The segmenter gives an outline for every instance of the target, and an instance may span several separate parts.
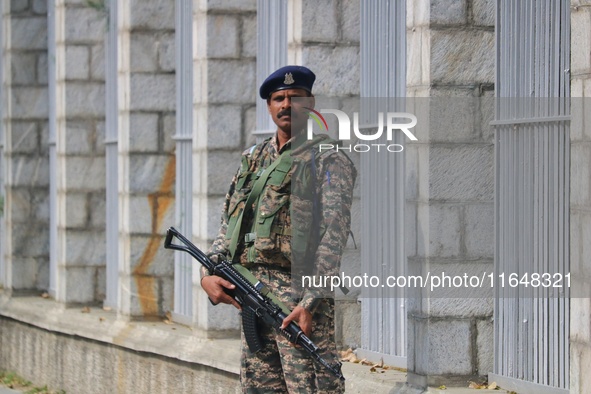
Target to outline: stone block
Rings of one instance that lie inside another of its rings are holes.
[[[208,130],[208,148],[222,148],[241,149],[242,121],[242,108],[238,105],[213,105],[209,107],[208,116],[208,121],[209,125]]]
[[[130,25],[132,29],[147,29],[160,30],[164,29],[171,30],[175,29],[175,0],[130,0]]]
[[[570,197],[571,204],[589,206],[591,199],[591,190],[590,186],[591,170],[591,149],[583,144],[571,144],[571,156],[570,177],[571,181],[570,190]]]
[[[37,58],[37,66],[36,64],[37,72],[37,82],[40,84],[47,84],[48,82],[48,64],[47,62],[48,58],[46,53],[40,53]]]
[[[162,111],[170,111],[174,110],[176,101],[175,89],[176,83],[174,75],[166,74],[132,74],[130,82],[131,90],[130,96],[131,110]]]
[[[314,71],[317,77],[314,87],[315,94],[319,95],[336,96],[347,96],[359,94],[360,63],[359,50],[359,46],[349,46],[327,47],[315,46],[303,49],[303,63]]]
[[[105,48],[103,44],[99,44],[91,46],[90,69],[90,76],[92,80],[103,81],[105,80]]]
[[[301,35],[302,42],[310,41],[317,42],[336,42],[338,38],[338,33],[337,4],[337,0],[302,0]]]
[[[36,261],[40,257],[49,257],[49,231],[47,223],[35,223],[34,218],[33,221],[22,223],[13,223],[12,229],[13,257],[16,259],[24,258],[22,259],[35,258]],[[31,266],[24,268],[26,269],[20,272],[29,275],[28,269],[34,264],[30,261]],[[13,259],[13,270],[17,267]]]
[[[132,272],[139,274],[158,277],[169,276],[173,276],[174,272],[173,254],[169,251],[160,246],[163,241],[162,237],[153,237],[132,235],[130,245],[130,254],[131,268]]]
[[[495,106],[495,99],[493,96],[492,91],[489,96],[481,97],[479,101],[480,105],[480,123],[482,139],[483,142],[492,143],[494,142],[495,134],[495,128],[490,124],[494,120]]]
[[[149,33],[135,33],[130,35],[130,72],[154,72],[158,70],[158,51],[160,43],[158,37],[158,35]]]
[[[90,55],[88,47],[76,45],[68,45],[65,50],[66,62],[65,66],[66,68],[66,74],[65,76],[66,80],[85,80],[89,78],[90,72]]]
[[[135,234],[144,234],[142,235],[150,234],[155,223],[156,218],[154,218],[155,209],[153,201],[154,201],[151,197],[143,196],[129,196],[129,232]]]
[[[212,15],[207,18],[207,54],[209,58],[237,58],[240,53],[239,21],[237,17],[230,15]]]
[[[494,364],[494,327],[492,319],[478,320],[476,324],[477,334],[477,338],[476,342],[477,350],[477,367],[478,369],[477,374],[481,376],[486,375],[493,372]]]
[[[12,186],[24,186],[28,187],[35,186],[49,186],[49,162],[48,158],[40,157],[33,158],[25,157],[14,157],[12,165]]]
[[[208,63],[208,100],[210,104],[243,103],[250,104],[255,102],[257,91],[255,65],[255,61],[249,60],[210,60]]]
[[[150,152],[154,153],[158,152],[159,119],[157,114],[143,113],[131,113],[130,118],[129,147],[129,152]]]
[[[241,152],[237,150],[233,152],[226,152],[218,151],[209,153],[208,162],[208,173],[206,174],[208,182],[207,181],[208,192],[212,194],[224,195],[228,190],[232,178],[240,166]]]
[[[29,8],[29,1],[27,0],[10,0],[10,12],[13,13],[20,13],[28,10]]]
[[[80,43],[96,43],[101,42],[105,39],[105,35],[107,30],[107,21],[106,14],[92,8],[81,8],[67,7],[65,11],[65,39],[67,44]]]
[[[429,62],[431,83],[461,84],[494,83],[495,57],[490,55],[495,51],[495,39],[494,32],[481,30],[430,30],[430,58]]]
[[[219,231],[221,223],[221,219],[222,209],[224,203],[225,197],[209,197],[207,207],[208,205],[207,215],[206,217],[202,217],[198,220],[202,220],[205,228],[207,236],[209,240],[213,240],[217,235]],[[226,190],[229,186],[229,181],[226,186]],[[224,183],[222,181],[220,184]]]
[[[173,138],[176,134],[176,114],[167,114],[162,117],[163,129],[163,140],[164,138],[163,147],[163,151],[166,153],[173,153],[175,150],[176,142],[174,138]]]
[[[252,15],[246,15],[241,18],[241,29],[240,38],[241,48],[240,57],[257,57],[257,20],[256,16]]]
[[[90,198],[90,226],[93,228],[98,228],[104,231],[106,220],[106,200],[105,191],[91,193]]]
[[[65,273],[65,302],[70,303],[88,303],[94,301],[95,285],[95,269],[90,267],[69,267]]]
[[[96,131],[94,143],[95,143],[95,153],[101,155],[105,155],[105,141],[106,125],[104,121],[96,121],[95,128]]]
[[[205,0],[201,7],[203,11],[205,8],[210,11],[245,11],[253,11],[253,12],[257,10],[257,4],[256,0]]]
[[[155,192],[159,190],[165,176],[167,176],[164,172],[171,158],[169,155],[156,155],[134,154],[129,156],[129,173],[134,175],[129,180],[130,193],[135,193],[146,194]]]
[[[175,40],[174,34],[170,33],[165,33],[160,36],[160,41],[158,51],[158,64],[161,71],[170,72],[174,72],[176,68]]]
[[[480,145],[465,145],[460,144],[456,147],[444,146],[431,146],[429,154],[429,198],[458,201],[472,200],[487,201],[492,201],[494,197],[494,154],[492,146]]]
[[[7,149],[9,151],[13,154],[29,154],[37,152],[39,148],[38,143],[39,134],[37,130],[37,124],[33,122],[12,122],[11,139],[12,146]]]
[[[106,297],[106,268],[102,267],[97,267],[95,275],[96,277],[96,284],[94,298],[97,301],[104,301]]]
[[[48,115],[48,89],[45,87],[18,87],[12,86],[12,118],[15,119],[35,119],[33,118],[47,119]]]
[[[69,193],[64,196],[63,194],[58,197],[62,199],[65,198],[65,212],[64,217],[65,221],[65,225],[68,229],[77,228],[84,228],[87,224],[90,207],[87,206],[87,195],[84,193]],[[75,249],[79,249],[79,247],[75,247]]]
[[[496,2],[493,0],[472,0],[473,19],[474,25],[485,26],[494,26],[496,18]]]
[[[345,348],[358,348],[361,343],[361,304],[355,301],[337,301],[335,304],[335,319],[337,323],[335,325],[335,335],[338,346]]]
[[[65,257],[66,261],[62,263],[71,266],[97,266],[104,265],[106,260],[106,240],[104,234],[98,233],[90,233],[87,231],[68,230],[65,236],[65,242],[66,246]],[[70,269],[71,267],[66,268]]]
[[[12,286],[14,290],[25,289],[34,289],[36,281],[38,267],[35,259],[30,257],[26,258],[23,258],[19,256],[13,256],[12,263]]]
[[[104,157],[68,157],[66,164],[66,187],[68,191],[80,190],[87,191],[101,189],[105,189],[105,161]]]
[[[408,63],[406,75],[408,86],[417,86],[421,84],[423,79],[422,74],[422,46],[429,44],[423,42],[422,28],[414,28],[411,30],[407,31],[407,61]]]
[[[587,9],[583,9],[571,13],[571,74],[578,74],[587,73],[591,72],[591,35],[590,31],[591,25],[591,12]]]
[[[104,83],[88,82],[74,82],[68,83],[65,88],[66,92],[66,97],[65,101],[66,105],[65,111],[67,117],[90,117],[94,118],[99,117],[103,117],[105,113],[105,87]]]
[[[90,155],[93,151],[93,146],[94,128],[92,122],[78,121],[71,121],[66,123],[66,127],[65,134],[57,137],[63,139],[65,148],[65,154],[70,155]]]
[[[34,13],[39,14],[46,15],[47,13],[47,0],[33,0],[32,7]]]
[[[415,372],[425,375],[443,375],[447,374],[460,375],[470,375],[472,371],[471,347],[472,341],[471,322],[467,320],[455,320],[451,318],[449,320],[435,321],[422,320],[415,323],[415,330],[414,334],[416,345],[415,356]]]
[[[494,258],[495,237],[494,228],[494,206],[491,202],[490,204],[466,205],[464,209],[464,237],[467,256],[471,257]]]
[[[431,0],[427,2],[430,3],[430,20],[431,24],[444,25],[452,25],[465,24],[467,21],[467,7],[466,0]]]
[[[36,55],[31,53],[21,53],[17,52],[12,54],[11,59],[11,81],[13,85],[31,85],[36,83]]]
[[[450,257],[460,255],[460,233],[462,230],[460,219],[460,213],[461,207],[452,205],[442,204],[437,204],[425,205],[421,204],[418,208],[418,238],[418,256],[441,257]]]
[[[481,140],[481,136],[479,124],[479,99],[471,97],[450,97],[450,95],[467,95],[472,93],[465,90],[454,90],[450,92],[448,89],[441,91],[434,89],[433,95],[441,94],[446,96],[434,98],[429,101],[429,121],[427,138],[421,138],[421,142],[441,142],[452,142],[456,143],[464,141],[477,141]],[[421,121],[425,118],[419,118]]]
[[[11,50],[25,49],[23,50],[47,49],[47,18],[36,16],[35,17],[19,18],[15,18],[11,19],[11,27],[10,38],[12,39],[11,46]]]
[[[351,1],[339,2],[339,4],[341,15],[341,40],[352,43],[358,43],[360,40],[360,0],[349,0]]]

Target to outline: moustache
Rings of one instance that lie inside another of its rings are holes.
[[[278,118],[282,117],[288,115],[286,116],[291,116],[292,114],[292,113],[291,109],[285,109],[287,110],[280,111],[277,115]]]

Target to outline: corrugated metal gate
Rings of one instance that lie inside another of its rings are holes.
[[[494,373],[489,379],[520,393],[569,392],[569,300],[561,288],[537,286],[532,274],[556,273],[567,274],[569,270],[569,116],[570,2],[566,0],[497,0],[497,53],[496,161],[496,244],[495,257],[497,277],[495,313],[495,356]],[[500,275],[504,275],[505,287],[500,287]]]
[[[405,274],[404,227],[405,180],[404,169],[405,153],[386,154],[361,154],[361,179],[362,225],[363,243],[361,252],[363,273],[384,278],[390,275],[401,275]],[[378,100],[368,100],[375,104],[368,108],[373,115],[378,112],[376,106],[392,111],[401,100],[395,100],[396,97],[404,97],[406,93],[406,2],[394,0],[361,1],[361,98],[382,98]],[[376,360],[383,359],[387,364],[406,367],[406,313],[404,291],[399,289],[377,288],[362,296],[362,320],[361,349],[357,349],[359,356]],[[391,143],[403,144],[401,132]],[[375,141],[380,143],[388,141]]]

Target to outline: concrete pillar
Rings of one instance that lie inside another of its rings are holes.
[[[118,123],[119,211],[119,265],[120,269],[119,310],[123,315],[134,317],[148,317],[161,316],[173,309],[173,255],[162,247],[163,237],[167,228],[174,223],[174,195],[175,173],[174,138],[175,118],[175,48],[174,44],[175,0],[124,0],[117,2],[118,28],[118,103],[119,119]]]
[[[48,131],[47,22],[45,2],[35,1],[16,2],[4,1],[0,4],[3,34],[2,47],[2,105],[1,109],[4,153],[2,168],[2,177],[4,186],[2,218],[5,231],[1,241],[3,278],[5,291],[34,291],[49,288],[49,212],[47,205],[49,194]]]
[[[577,394],[591,392],[591,376],[586,372],[591,361],[591,303],[589,297],[589,283],[591,283],[591,271],[589,261],[591,238],[591,190],[590,186],[591,150],[591,69],[591,0],[571,0],[571,74],[572,118],[570,132],[571,139],[570,188],[570,244],[571,274],[573,282],[571,305],[570,340],[570,393]]]
[[[194,55],[194,93],[193,168],[193,238],[200,248],[207,250],[219,229],[222,205],[231,180],[240,165],[241,152],[255,142],[250,133],[255,130],[256,69],[256,0],[249,0],[216,2],[200,0],[194,0],[194,29],[197,39]],[[194,311],[195,323],[202,333],[211,336],[225,330],[235,331],[239,327],[236,309],[223,305],[213,307],[200,287],[198,270],[195,270],[194,295]]]
[[[407,3],[407,93],[409,97],[430,97],[429,101],[416,98],[414,111],[419,120],[416,131],[419,142],[407,145],[407,211],[407,227],[416,232],[407,246],[408,274],[434,274],[444,272],[457,275],[493,272],[494,243],[494,161],[493,134],[488,123],[491,114],[481,98],[492,95],[492,84],[494,80],[494,2],[474,0],[443,1],[439,0],[412,0]],[[486,374],[492,370],[493,352],[493,300],[491,291],[486,298],[467,298],[436,297],[416,289],[410,290],[408,304],[408,383],[418,386],[449,384],[455,380],[464,386],[466,377]]]
[[[52,245],[52,257],[56,263],[55,298],[66,303],[87,303],[104,299],[105,287],[105,236],[104,232],[105,210],[104,111],[105,102],[104,69],[104,36],[107,26],[106,9],[62,0],[55,0],[50,6],[50,52],[56,60],[50,69],[50,100],[53,104],[50,108],[50,149],[55,149],[55,155],[51,154],[54,189],[51,228],[57,229],[55,241]]]

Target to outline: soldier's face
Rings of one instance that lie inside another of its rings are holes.
[[[292,131],[302,130],[306,126],[308,115],[304,107],[308,107],[312,108],[314,105],[314,100],[306,90],[302,89],[287,89],[273,92],[267,102],[269,112],[274,122],[279,129],[291,135]],[[309,96],[309,100],[296,100],[296,103],[292,102],[292,98],[304,98]]]

